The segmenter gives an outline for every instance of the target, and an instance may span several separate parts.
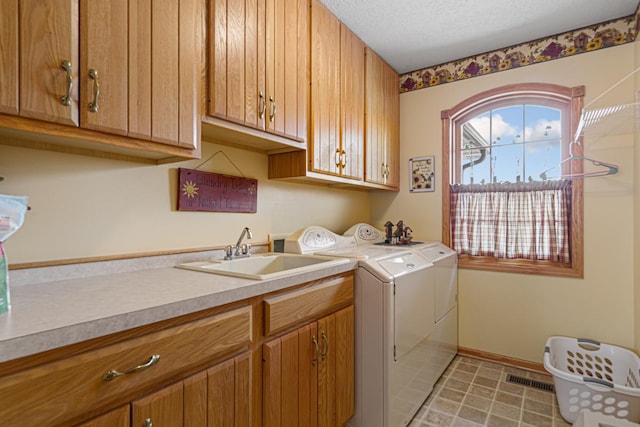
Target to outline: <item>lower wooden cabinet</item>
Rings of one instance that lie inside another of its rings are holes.
[[[127,427],[131,426],[146,427],[159,426],[182,427],[210,427],[227,426],[232,427],[249,426],[251,417],[250,405],[251,399],[251,351],[222,362],[204,371],[198,373],[188,378],[133,401],[130,405],[125,405],[84,423],[77,427]]]
[[[288,426],[342,426],[350,419],[354,412],[354,309],[352,305],[339,311],[265,343],[263,347],[263,427]]]
[[[123,332],[118,336],[107,337],[101,344],[94,342],[82,343],[29,358],[0,365],[0,425],[38,426],[125,427],[176,427],[343,426],[354,412],[354,338],[353,273],[345,273],[237,303],[226,311],[217,308],[213,313],[195,313],[184,319],[169,319],[166,324],[148,325],[138,332]]]

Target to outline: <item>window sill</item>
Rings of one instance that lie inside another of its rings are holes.
[[[466,255],[461,255],[459,258],[458,269],[464,269],[503,272],[507,273],[526,274],[572,278],[584,278],[583,269],[567,264],[561,264],[544,261],[510,260],[485,257],[473,257]]]

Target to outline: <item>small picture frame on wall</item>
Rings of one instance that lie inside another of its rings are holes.
[[[435,156],[424,156],[420,157],[409,158],[409,164],[410,192],[431,192],[435,191]]]

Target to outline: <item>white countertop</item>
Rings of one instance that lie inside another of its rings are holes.
[[[358,262],[347,260],[343,264],[313,271],[270,280],[251,280],[168,267],[24,285],[11,288],[11,311],[0,315],[0,363],[94,338],[264,294],[355,269]]]

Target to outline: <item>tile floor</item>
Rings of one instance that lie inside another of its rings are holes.
[[[552,376],[541,374],[463,356],[457,356],[437,383],[432,393],[409,425],[411,427],[437,426],[442,427],[476,427],[480,426],[503,427],[546,427],[571,426],[560,415],[556,397],[554,393],[512,383],[506,381],[507,373],[552,384]]]

